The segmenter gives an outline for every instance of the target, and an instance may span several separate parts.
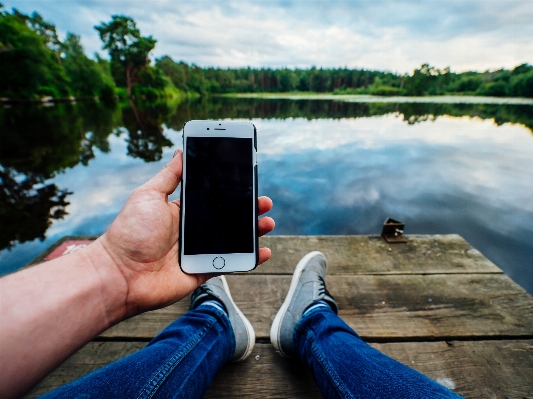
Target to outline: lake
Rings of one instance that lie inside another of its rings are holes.
[[[425,102],[400,99],[386,102],[307,98],[214,98],[210,100],[107,104],[88,102],[47,106],[15,106],[0,108],[0,178],[2,200],[0,206],[0,274],[9,273],[24,265],[64,235],[97,235],[103,233],[120,210],[130,193],[158,171],[182,145],[181,129],[186,121],[192,119],[227,119],[250,120],[258,127],[259,193],[273,198],[274,208],[270,214],[276,221],[275,235],[293,235],[379,234],[384,221],[388,216],[406,223],[406,234],[459,234],[502,269],[529,292],[533,293],[533,110],[532,104],[504,104],[498,101],[481,104],[465,101]]]

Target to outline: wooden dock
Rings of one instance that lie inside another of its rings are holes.
[[[207,393],[206,398],[229,398],[240,396],[259,398],[319,398],[320,394],[309,372],[297,360],[278,357],[269,343],[270,325],[288,290],[293,270],[299,259],[309,251],[321,250],[329,260],[327,283],[328,289],[338,302],[341,316],[367,342],[379,350],[450,388],[466,398],[533,398],[533,298],[481,254],[458,235],[410,235],[407,244],[388,244],[379,236],[274,236],[261,238],[261,246],[269,246],[273,253],[272,259],[252,273],[227,276],[234,300],[255,328],[257,338],[253,354],[245,362],[226,365],[218,375]],[[188,310],[189,298],[163,309],[143,314],[114,326],[79,351],[24,397],[33,398],[140,349],[167,325]],[[31,263],[41,261],[46,253]],[[48,253],[60,244],[56,243]]]

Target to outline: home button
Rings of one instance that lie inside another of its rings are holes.
[[[213,260],[213,267],[218,270],[224,268],[225,264],[225,259],[222,257],[215,257]]]

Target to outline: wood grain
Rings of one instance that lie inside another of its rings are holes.
[[[533,339],[523,341],[488,341],[466,342],[452,341],[405,343],[371,344],[377,349],[397,360],[448,386],[455,386],[454,391],[467,398],[533,398]],[[217,375],[205,398],[231,398],[239,396],[263,398],[320,398],[319,392],[310,372],[296,359],[285,359],[276,354],[270,344],[257,344],[251,356],[245,362],[227,364]],[[110,362],[118,359],[142,348],[146,344],[135,342],[93,342],[83,348],[33,389],[25,398],[34,398],[90,372]]]
[[[347,274],[394,274],[493,273],[503,273],[500,269],[487,259],[478,251],[472,247],[459,235],[407,235],[408,242],[404,244],[388,244],[379,236],[265,236],[260,239],[260,246],[270,247],[272,251],[272,258],[266,263],[258,267],[253,273],[258,274],[292,274],[297,263],[306,253],[317,250],[323,252],[328,260],[328,275]]]
[[[372,346],[393,358],[417,370],[448,387],[455,386],[454,391],[467,398],[505,399],[510,398],[533,398],[533,340],[507,341],[490,340],[488,341],[453,341],[441,342],[372,344]]]
[[[365,339],[376,341],[433,339],[486,338],[501,336],[533,338],[533,298],[507,276],[497,274],[475,275],[446,275],[385,275],[327,276],[327,286],[339,304],[341,317]],[[227,277],[234,300],[253,325],[258,339],[268,339],[270,326],[288,291],[291,276],[232,275]],[[182,314],[188,310],[188,298],[178,303],[159,311],[145,313],[122,323],[103,333],[102,337],[119,339],[124,338],[149,339]]]

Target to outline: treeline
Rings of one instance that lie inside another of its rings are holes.
[[[16,98],[63,97],[91,97],[98,96],[103,98],[130,97],[157,98],[188,94],[204,96],[214,94],[242,93],[313,92],[320,93],[421,96],[428,95],[473,95],[527,97],[533,98],[533,65],[523,64],[511,70],[455,73],[448,68],[440,70],[425,64],[409,75],[401,75],[388,72],[346,68],[326,69],[313,67],[309,69],[233,68],[203,68],[183,62],[175,62],[170,56],[163,56],[152,64],[149,56],[158,41],[150,36],[142,36],[133,19],[125,16],[113,16],[110,22],[95,27],[109,56],[107,61],[96,54],[92,60],[85,55],[79,36],[69,32],[63,42],[59,41],[54,24],[45,21],[39,14],[26,15],[14,9],[10,14],[0,5],[0,97]]]
[[[343,94],[396,95],[413,96],[436,95],[472,95],[495,96],[533,97],[533,66],[526,64],[521,65],[511,70],[503,70],[481,73],[477,72],[453,73],[448,68],[442,71],[425,64],[414,71],[412,75],[400,75],[387,72],[345,68],[333,69],[314,68],[306,69],[263,69],[241,68],[232,69],[210,68],[204,69],[181,62],[176,64],[170,57],[166,56],[156,60],[156,64],[172,81],[175,86],[183,90],[204,94],[246,93],[261,92],[273,93],[282,92],[309,92]]]

